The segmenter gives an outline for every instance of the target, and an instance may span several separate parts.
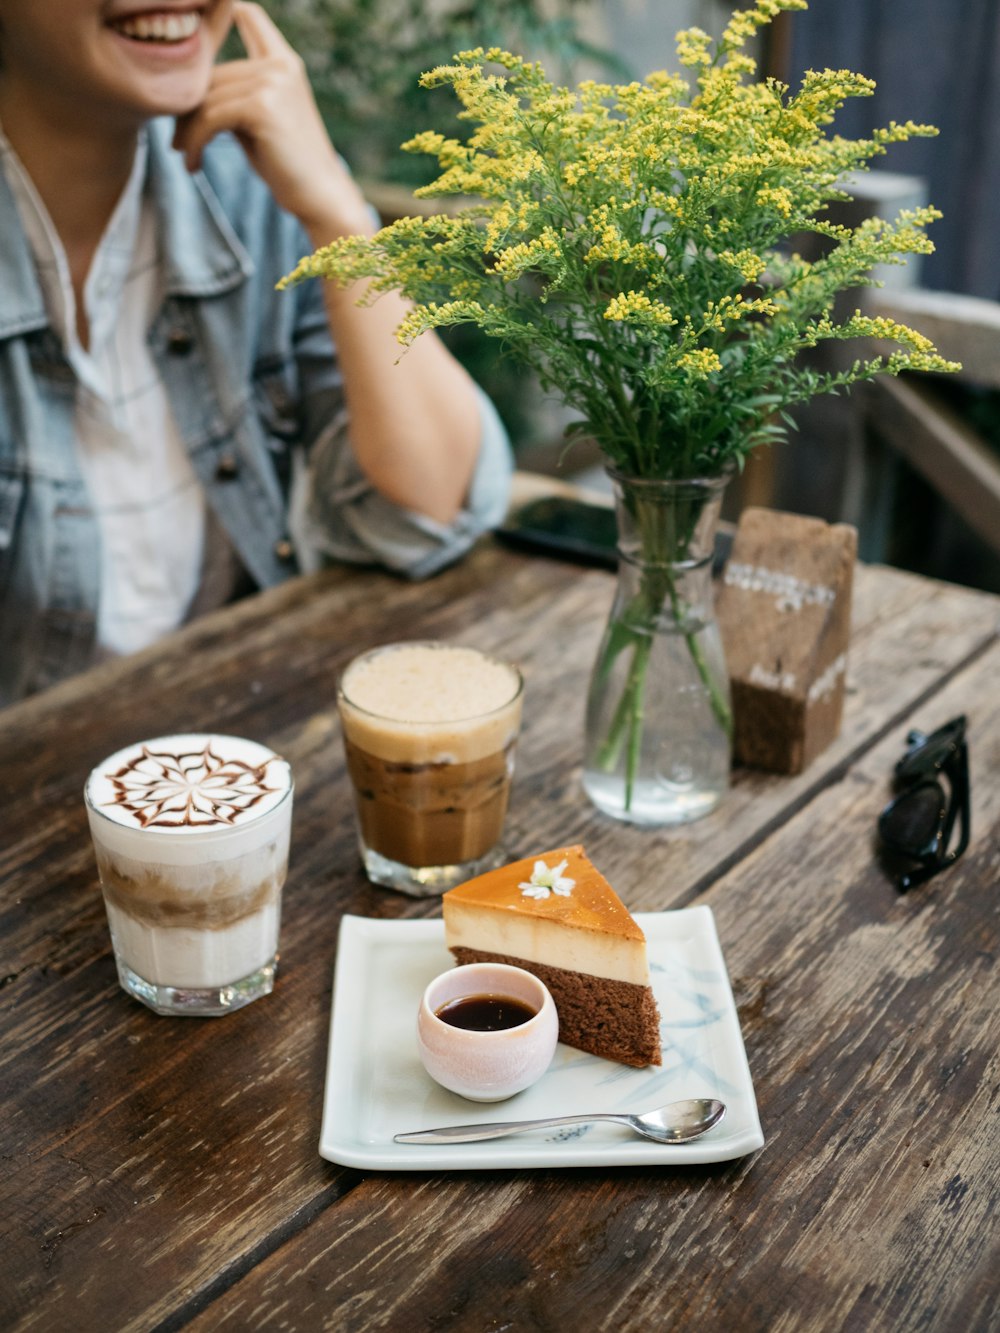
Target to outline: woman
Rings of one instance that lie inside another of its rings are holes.
[[[440,342],[426,336],[401,358],[392,333],[405,308],[394,295],[359,309],[357,292],[314,283],[279,294],[273,285],[303,254],[341,235],[373,229],[371,213],[326,136],[301,62],[257,4],[217,0],[0,0],[0,702],[34,691],[106,654],[139,649],[190,616],[228,600],[242,584],[268,586],[329,556],[426,575],[455,557],[503,512],[510,466],[506,441],[494,411]],[[218,65],[215,58],[234,20],[247,58]]]

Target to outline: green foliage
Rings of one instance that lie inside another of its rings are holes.
[[[937,132],[928,125],[894,123],[865,139],[848,140],[827,129],[847,97],[871,95],[871,81],[846,71],[809,72],[797,92],[774,80],[759,82],[745,43],[781,10],[805,8],[805,0],[758,0],[753,8],[735,13],[717,44],[697,28],[677,34],[677,54],[689,77],[660,73],[622,85],[583,81],[573,89],[552,84],[541,67],[499,48],[466,50],[422,76],[423,88],[451,90],[471,136],[424,131],[403,147],[436,158],[440,175],[417,195],[460,197],[458,211],[398,220],[371,238],[344,238],[303,261],[286,282],[316,275],[342,282],[370,278],[367,300],[398,287],[414,304],[397,335],[404,346],[425,330],[472,323],[539,374],[541,381],[580,414],[572,430],[592,434],[618,468],[637,477],[713,475],[786,431],[788,406],[883,372],[953,370],[925,337],[903,325],[857,313],[839,321],[832,312],[837,293],[873,283],[872,268],[933,249],[924,229],[939,214],[931,207],[903,213],[893,223],[870,218],[854,229],[835,226],[824,216],[831,201],[846,198],[842,181],[895,143]],[[798,354],[828,339],[877,339],[891,350],[861,357],[846,370],[826,373],[805,365]],[[819,232],[829,243],[825,256],[809,263],[791,249],[794,236]]]
[[[400,157],[399,147],[429,115],[456,135],[461,132],[450,95],[444,91],[429,96],[419,88],[419,74],[445,61],[457,47],[478,42],[543,52],[559,69],[568,69],[579,59],[589,56],[608,69],[609,56],[592,50],[579,36],[574,15],[585,0],[556,0],[542,5],[539,0],[446,0],[430,6],[423,0],[267,0],[267,8],[293,46],[304,56],[320,109],[336,144],[357,174],[417,186],[431,178],[428,165],[412,157]]]

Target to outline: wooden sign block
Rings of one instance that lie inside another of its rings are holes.
[[[858,538],[853,527],[761,508],[747,508],[741,516],[716,599],[732,690],[734,718],[734,757],[739,763],[780,773],[797,774],[838,735],[841,722],[849,636],[853,572]]]

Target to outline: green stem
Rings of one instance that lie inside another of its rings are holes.
[[[693,633],[685,632],[685,640],[701,680],[708,694],[713,714],[731,742],[733,734],[733,724],[731,707],[721,691],[717,681],[712,674],[705,659],[702,647]],[[671,579],[669,594],[674,615],[680,624],[683,609],[676,592],[676,587]]]
[[[641,706],[641,699],[652,641],[650,636],[637,634],[632,630],[627,630],[632,640],[633,655],[626,679],[606,736],[598,751],[597,760],[599,766],[607,771],[616,766],[627,727],[630,733],[630,755],[634,747],[634,716]],[[599,667],[599,674],[602,679],[606,677],[619,653],[627,645],[627,641],[616,645],[613,634],[607,645]],[[631,788],[634,769],[627,775],[627,789]]]
[[[626,774],[626,810],[629,806],[628,796],[634,783],[641,732],[637,722],[643,715],[642,703],[644,683],[652,646],[656,612],[648,595],[640,593],[628,606],[617,624],[628,637],[610,635],[598,669],[599,679],[607,679],[618,656],[628,647],[632,647],[633,659],[606,736],[597,753],[597,765],[607,772],[616,765],[627,728],[629,735],[629,764]],[[732,740],[733,728],[731,708],[711,671],[695,633],[685,632],[684,639],[701,681],[708,695],[714,717],[727,736]],[[668,576],[665,580],[673,614],[678,624],[682,623],[684,609],[673,580]],[[647,620],[647,632],[638,632],[631,626],[641,617]]]

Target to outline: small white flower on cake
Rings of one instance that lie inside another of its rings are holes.
[[[530,880],[519,884],[523,896],[538,899],[547,899],[552,892],[560,896],[570,896],[575,883],[573,879],[562,875],[568,864],[568,859],[564,859],[551,870],[543,860],[536,860]]]

